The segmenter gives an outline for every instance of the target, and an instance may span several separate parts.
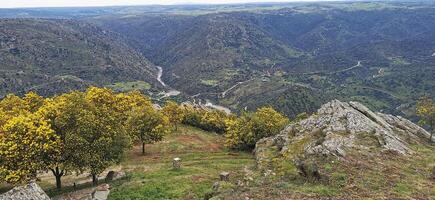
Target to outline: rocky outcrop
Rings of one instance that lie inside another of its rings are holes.
[[[29,184],[24,186],[20,186],[16,187],[9,191],[5,193],[0,195],[0,200],[47,200],[51,199],[48,196],[36,183],[33,182]]]
[[[350,151],[356,150],[363,153],[368,153],[379,150],[388,150],[396,152],[400,154],[413,154],[412,150],[408,146],[409,143],[427,141],[430,135],[427,131],[415,124],[401,117],[374,112],[358,102],[340,102],[337,99],[325,104],[313,115],[306,119],[288,126],[278,135],[260,140],[257,144],[255,151],[257,162],[261,168],[273,156],[277,156],[276,153],[282,156],[307,155],[331,155],[339,157],[343,157]]]

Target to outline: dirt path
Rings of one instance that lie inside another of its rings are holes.
[[[345,72],[351,70],[358,67],[362,66],[361,61],[357,61],[359,62],[355,65],[351,67],[341,70],[333,72],[328,73],[329,75]]]
[[[221,97],[224,98],[225,98],[225,97],[227,93],[235,88],[240,85],[250,81],[254,79],[250,79],[245,81],[239,82],[238,82],[223,92],[221,93]]]
[[[351,67],[344,69],[336,71],[330,72],[319,71],[315,72],[296,73],[291,73],[290,71],[290,74],[299,75],[320,75],[322,74],[331,75],[344,72],[363,66],[361,63],[363,61],[358,61],[357,64]]]

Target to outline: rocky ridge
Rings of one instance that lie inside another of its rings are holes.
[[[325,104],[313,115],[296,123],[290,124],[278,135],[260,140],[256,146],[255,153],[258,165],[261,168],[270,161],[271,156],[276,156],[276,153],[281,156],[290,155],[306,156],[313,155],[330,155],[338,157],[343,157],[350,151],[355,150],[360,153],[369,153],[375,151],[393,151],[404,155],[413,153],[408,144],[415,143],[424,142],[428,140],[430,134],[422,128],[408,120],[398,116],[374,112],[358,102],[343,102],[335,100]]]
[[[16,187],[9,191],[5,193],[0,195],[0,200],[47,200],[51,199],[48,196],[36,183],[32,182],[27,185],[23,186],[20,186]]]

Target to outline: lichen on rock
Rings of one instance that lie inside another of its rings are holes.
[[[394,116],[381,113],[375,113],[363,105],[357,102],[343,102],[336,100],[325,104],[314,114],[308,118],[298,122],[289,125],[278,135],[260,140],[256,145],[255,153],[257,162],[257,165],[260,169],[269,167],[272,159],[278,157],[283,157],[293,161],[297,158],[313,155],[323,155],[328,156],[343,157],[350,151],[356,151],[360,153],[369,153],[373,149],[381,151],[386,150],[393,151],[403,155],[414,153],[409,147],[409,143],[417,142],[421,142],[428,139],[430,134],[422,128],[408,120],[398,116]]]
[[[31,200],[29,199],[36,200],[49,200],[50,198],[36,183],[32,182],[28,184],[23,186],[18,186],[5,193],[0,195],[0,200]]]

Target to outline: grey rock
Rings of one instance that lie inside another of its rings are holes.
[[[284,155],[290,151],[295,151],[295,147],[298,151],[304,155],[320,154],[341,157],[345,156],[350,149],[359,150],[359,152],[375,147],[380,149],[394,151],[400,154],[412,154],[413,152],[408,146],[408,141],[422,141],[429,138],[430,134],[422,128],[408,120],[399,116],[395,116],[379,113],[375,113],[363,105],[357,102],[343,102],[336,100],[325,104],[314,114],[308,118],[288,126],[278,135],[263,139],[257,142],[255,152],[257,163],[260,168],[265,167],[272,156],[276,156],[276,154]],[[369,139],[373,140],[377,144],[369,143],[364,143]],[[304,149],[297,149],[299,147]]]
[[[220,186],[220,182],[215,182],[212,187],[212,189],[215,193],[216,192],[218,191]]]
[[[107,200],[108,196],[110,192],[110,185],[106,184],[102,184],[97,187],[92,194],[92,200]]]
[[[126,176],[126,173],[123,171],[109,171],[105,178],[107,182],[108,181],[117,180],[122,178]]]
[[[181,158],[177,158],[179,157],[173,159],[173,164],[172,162],[173,166],[173,169],[177,170],[181,168]]]
[[[45,193],[36,183],[32,182],[24,186],[20,186],[16,187],[9,191],[5,193],[0,195],[0,200],[31,200],[29,199],[36,200],[48,200],[50,199],[46,193]]]
[[[229,179],[230,173],[228,172],[222,172],[219,174],[220,180],[221,181],[229,181]]]

